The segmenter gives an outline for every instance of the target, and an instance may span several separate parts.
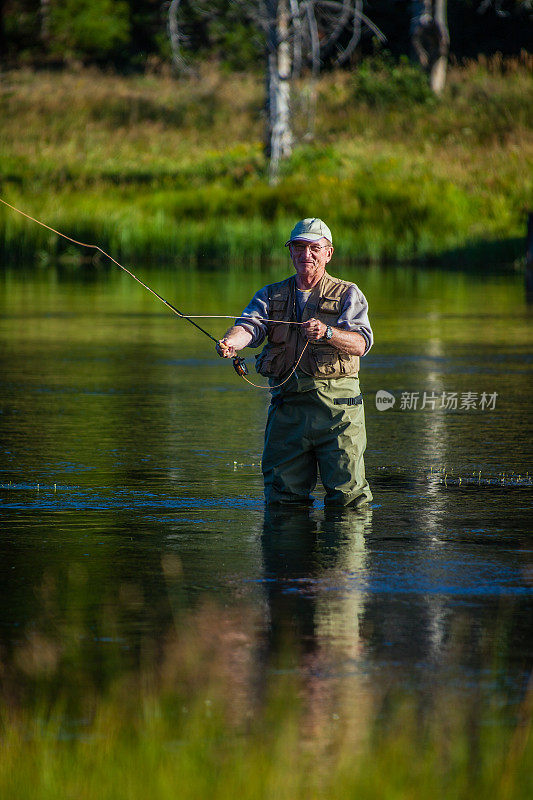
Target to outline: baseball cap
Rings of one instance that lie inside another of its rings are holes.
[[[324,237],[332,244],[332,235],[328,226],[320,218],[306,218],[297,223],[291,232],[290,238],[284,246],[288,246],[292,241],[297,240],[312,242],[317,241]]]

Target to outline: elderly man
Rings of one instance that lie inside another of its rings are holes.
[[[256,370],[270,380],[271,401],[266,428],[262,464],[266,503],[312,502],[310,495],[317,482],[317,466],[326,492],[326,505],[359,506],[373,499],[365,475],[363,456],[366,444],[364,410],[358,382],[359,357],[365,355],[372,345],[373,335],[368,319],[366,299],[356,285],[330,276],[325,269],[334,252],[331,230],[319,218],[308,218],[296,223],[287,243],[296,274],[283,281],[269,285],[257,292],[241,316],[216,345],[220,357],[233,358],[243,347],[260,345],[266,338],[268,342],[256,359]]]

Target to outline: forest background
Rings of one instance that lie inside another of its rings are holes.
[[[440,97],[432,92],[422,68],[412,60],[411,3],[385,0],[364,3],[364,11],[386,39],[381,44],[369,28],[363,30],[358,46],[341,69],[332,58],[322,60],[320,76],[307,63],[293,81],[290,110],[295,147],[282,162],[276,182],[269,181],[265,136],[265,34],[240,2],[217,0],[180,3],[183,65],[177,70],[168,30],[170,3],[102,0],[4,0],[0,5],[1,72],[0,77],[0,194],[5,200],[79,239],[97,243],[118,256],[220,264],[222,258],[257,264],[280,255],[279,244],[296,218],[316,213],[334,228],[341,257],[368,261],[436,259],[443,263],[512,263],[522,257],[526,210],[532,205],[533,60],[530,51],[533,9],[529,1],[448,0],[450,45],[447,83]],[[5,209],[0,210],[0,247],[6,261],[29,257],[78,259],[80,251]]]

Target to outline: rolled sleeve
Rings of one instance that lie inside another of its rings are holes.
[[[364,295],[354,283],[348,291],[344,302],[342,310],[337,322],[337,327],[344,330],[356,332],[363,336],[366,342],[366,346],[364,356],[369,351],[373,343],[373,335],[368,316],[368,303]]]
[[[250,302],[243,311],[241,316],[235,320],[235,325],[240,326],[247,330],[253,337],[249,345],[251,347],[257,347],[262,344],[267,334],[267,325],[263,320],[268,318],[268,288],[266,285],[256,293]]]

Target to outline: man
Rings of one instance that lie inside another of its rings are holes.
[[[216,345],[220,357],[232,358],[247,345],[258,346],[267,338],[267,344],[256,359],[257,372],[269,378],[272,396],[267,421],[262,465],[266,503],[311,502],[310,493],[316,485],[317,467],[326,492],[326,505],[359,506],[373,499],[365,476],[363,456],[366,445],[364,413],[358,378],[359,358],[367,353],[373,342],[366,299],[356,285],[332,277],[325,271],[334,251],[330,229],[319,218],[307,218],[296,224],[287,243],[296,274],[285,280],[265,287],[257,292],[241,316]]]

